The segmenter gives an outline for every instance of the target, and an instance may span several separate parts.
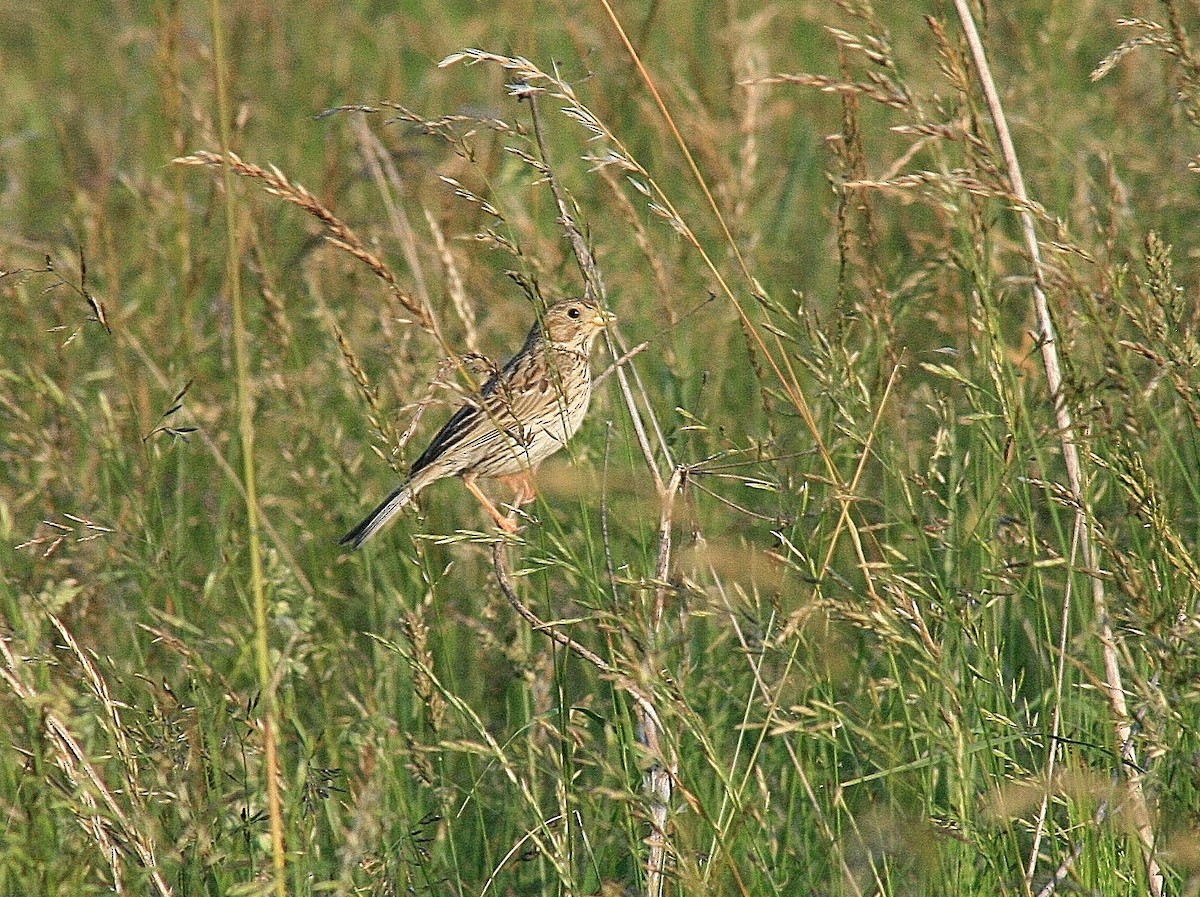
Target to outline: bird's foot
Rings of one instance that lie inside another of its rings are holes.
[[[515,519],[511,517],[504,517],[496,520],[497,527],[510,535],[516,535],[522,528],[521,524]]]

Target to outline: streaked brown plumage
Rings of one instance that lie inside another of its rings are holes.
[[[521,350],[481,388],[479,396],[464,403],[441,429],[413,465],[406,481],[340,541],[357,548],[434,480],[459,475],[500,528],[512,533],[517,527],[511,516],[505,517],[480,490],[476,479],[512,479],[516,488],[515,507],[524,503],[534,495],[528,475],[542,460],[562,448],[580,426],[589,405],[592,388],[589,359],[594,340],[612,316],[588,300],[574,299],[554,303],[532,328]]]

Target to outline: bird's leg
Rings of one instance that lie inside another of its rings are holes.
[[[469,474],[463,476],[464,485],[477,499],[500,529],[510,534],[515,534],[518,528],[517,523],[512,519],[501,514],[501,513],[479,487],[475,476]]]
[[[510,506],[516,508],[521,507],[533,500],[536,496],[536,490],[532,481],[531,472],[527,470],[520,473],[500,478],[504,483],[514,490],[514,497]]]
[[[509,506],[511,510],[506,519],[512,522],[521,507],[527,504],[536,497],[536,491],[532,479],[530,470],[525,470],[520,473],[500,478],[504,483],[514,490],[514,496]]]

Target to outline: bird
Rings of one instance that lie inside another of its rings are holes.
[[[512,515],[504,516],[478,486],[478,479],[506,480],[514,489],[513,512],[536,495],[530,476],[541,461],[560,450],[578,430],[586,414],[593,391],[589,357],[597,337],[616,316],[588,298],[572,298],[553,303],[533,325],[521,349],[449,418],[412,466],[406,479],[338,543],[357,549],[432,482],[458,476],[499,528],[511,534],[519,528]]]

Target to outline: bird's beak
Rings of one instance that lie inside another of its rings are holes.
[[[606,324],[617,322],[617,316],[612,312],[600,309],[592,320],[593,325],[603,328]]]

